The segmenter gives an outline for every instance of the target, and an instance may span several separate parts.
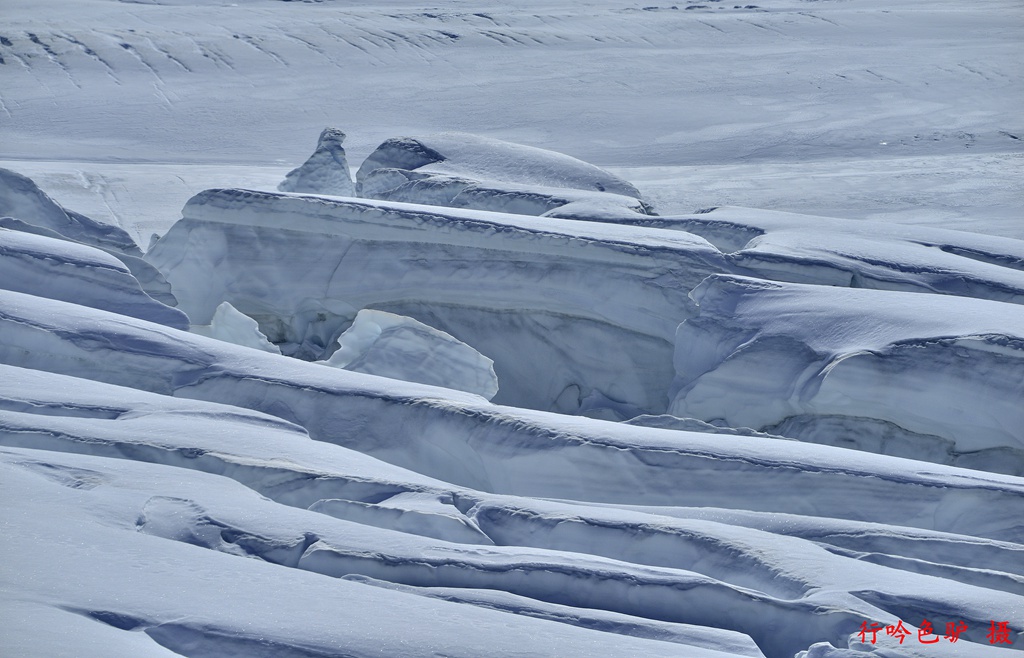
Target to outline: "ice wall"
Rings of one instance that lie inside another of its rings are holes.
[[[260,329],[287,354],[311,360],[321,358],[360,308],[371,308],[408,316],[449,334],[491,358],[501,387],[494,401],[512,405],[621,418],[664,411],[672,375],[671,356],[675,327],[693,311],[687,292],[712,272],[729,271],[719,251],[701,238],[686,233],[474,211],[445,210],[399,203],[300,196],[239,190],[209,190],[191,199],[178,222],[145,258],[165,274],[181,304],[196,323],[207,323],[217,305],[225,300],[260,323]]]

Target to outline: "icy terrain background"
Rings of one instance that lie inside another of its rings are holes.
[[[390,1],[4,0],[0,13],[0,180],[0,613],[0,654],[16,656],[766,656],[995,656],[1024,648],[1024,121],[1024,13],[1018,1],[773,0],[764,4],[587,2]],[[861,643],[860,624],[894,625],[901,619],[912,635]],[[986,634],[992,621],[1007,621],[1012,644],[993,645]],[[955,644],[942,636],[957,621],[969,628]],[[939,642],[917,641],[927,619]]]

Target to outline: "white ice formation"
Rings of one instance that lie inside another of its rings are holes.
[[[459,390],[478,394],[489,400],[498,392],[498,382],[493,369],[493,361],[450,335],[410,318],[377,310],[365,309],[359,311],[351,326],[338,338],[336,351],[323,364],[352,371]]]
[[[303,165],[289,172],[283,182],[278,185],[278,189],[283,192],[310,193],[350,197],[355,195],[355,186],[352,180],[345,151],[342,145],[346,136],[341,130],[334,128],[325,128],[320,135],[316,149]]]
[[[1020,304],[1024,302],[1024,241],[945,229],[823,217],[756,209],[723,207],[683,216],[641,217],[634,214],[575,214],[572,218],[678,230],[701,236],[720,249],[736,271],[760,278],[789,282],[871,289],[905,291],[973,297]]]
[[[669,412],[835,445],[854,447],[875,452],[1024,475],[1024,309],[1020,305],[961,298],[952,307],[943,296],[777,283],[713,274],[692,292],[700,314],[681,323],[676,338],[677,391]]]
[[[272,353],[280,354],[280,349],[268,341],[266,336],[260,331],[256,321],[238,311],[228,302],[222,302],[216,309],[210,323],[206,325],[192,325],[191,332],[230,343]]]
[[[78,213],[63,208],[42,191],[31,179],[0,167],[0,227],[83,244],[100,249],[117,258],[128,268],[146,293],[167,306],[176,306],[177,302],[172,293],[170,287],[158,270],[141,259],[142,253],[128,234],[119,227],[103,224]]]

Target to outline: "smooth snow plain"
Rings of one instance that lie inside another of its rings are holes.
[[[0,611],[0,654],[15,656],[649,656],[798,658],[1015,656],[1024,645],[1024,124],[1024,51],[1018,2],[779,0],[767,4],[575,2],[564,0],[352,3],[263,0],[6,0],[0,38]],[[1010,643],[991,643],[991,623],[1007,622]],[[862,623],[881,625],[875,644],[860,638]],[[955,643],[942,636],[956,622],[968,627]],[[937,643],[918,642],[926,619]],[[909,637],[885,633],[902,620]]]

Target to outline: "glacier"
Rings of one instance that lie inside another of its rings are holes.
[[[126,575],[157,596],[149,601],[120,580],[9,578],[0,605],[27,623],[4,646],[30,654],[71,650],[60,638],[35,639],[39,622],[84,629],[73,645],[98,654],[113,647],[139,655],[362,655],[401,642],[403,656],[449,646],[451,654],[661,655],[842,658],[869,650],[880,656],[1002,656],[1009,651],[985,643],[989,620],[1024,626],[1024,494],[1020,402],[1024,395],[1020,304],[986,296],[786,282],[738,263],[719,232],[684,229],[679,216],[626,222],[612,203],[590,220],[324,195],[216,188],[197,195],[144,258],[171,287],[178,309],[146,296],[125,265],[99,249],[37,233],[0,229],[9,282],[0,286],[0,459],[12,497],[35,492],[9,523],[38,538],[53,530],[27,518],[54,520],[105,553],[102,561],[48,539],[44,551],[26,551],[22,533],[2,540],[28,575],[40,559],[74,573],[88,565]],[[215,573],[275,587],[275,602],[322,592],[283,626],[264,603],[217,605],[221,587]],[[911,647],[889,634],[868,644],[859,631],[903,622],[913,632],[952,619],[966,627],[957,644]],[[340,610],[369,614],[386,605],[407,622],[400,634],[391,622],[329,629],[324,619]],[[500,625],[516,648],[460,632],[468,621]],[[981,238],[941,235],[950,252],[978,252]],[[177,575],[188,563],[203,583],[177,594]],[[440,614],[454,620],[451,627],[431,623]]]
[[[650,213],[651,209],[633,185],[609,172],[566,155],[546,150],[468,134],[445,133],[418,138],[406,137],[388,139],[367,157],[356,173],[358,195],[365,198],[530,215],[556,216],[560,213],[578,212],[583,208],[599,208],[606,213]]]
[[[758,5],[461,1],[448,4],[166,0],[6,0],[0,36],[0,551],[0,656],[50,657],[653,656],[780,658],[1011,658],[1024,649],[1024,256],[1020,45],[1014,1],[776,0]]]

